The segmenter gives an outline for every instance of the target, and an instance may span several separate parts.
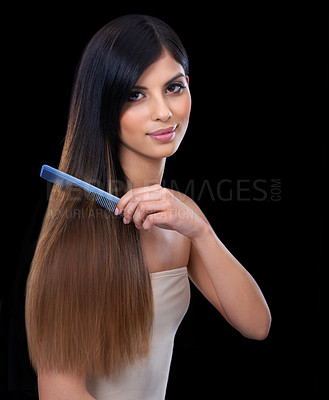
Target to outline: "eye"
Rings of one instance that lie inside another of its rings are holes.
[[[166,90],[170,93],[181,93],[182,91],[185,87],[182,83],[172,83],[168,85]]]
[[[145,95],[141,92],[137,91],[132,91],[128,99],[130,101],[137,101],[141,99]]]

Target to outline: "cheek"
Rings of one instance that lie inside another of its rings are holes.
[[[122,138],[129,136],[135,133],[136,133],[136,127],[140,127],[142,130],[145,124],[145,117],[141,111],[139,111],[131,109],[130,110],[126,110],[121,116],[120,121],[120,129]]]
[[[190,113],[191,109],[191,98],[189,94],[188,96],[186,96],[176,105],[175,110],[176,114],[180,119],[183,122],[188,122],[189,120]]]

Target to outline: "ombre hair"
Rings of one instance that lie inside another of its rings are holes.
[[[63,189],[54,184],[32,263],[26,290],[26,326],[30,359],[35,370],[74,374],[82,377],[95,376],[110,378],[118,374],[125,367],[149,355],[153,319],[153,298],[149,272],[144,260],[138,231],[132,224],[124,225],[120,218],[101,208],[79,190]],[[165,49],[180,63],[188,75],[188,58],[179,38],[167,24],[154,17],[138,15],[127,15],[114,20],[97,32],[84,50],[76,76],[72,96],[67,132],[59,169],[95,185],[118,196],[127,191],[127,179],[119,162],[118,151],[120,128],[120,115],[134,85],[145,69],[157,60]]]

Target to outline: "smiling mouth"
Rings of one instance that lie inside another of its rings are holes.
[[[160,129],[154,132],[146,134],[148,136],[156,141],[163,142],[167,142],[172,140],[175,136],[175,131],[177,127],[177,125],[171,127],[163,129]]]
[[[164,129],[160,129],[156,131],[147,134],[150,136],[157,136],[172,133],[176,130],[177,127],[177,123],[175,126],[172,126]]]

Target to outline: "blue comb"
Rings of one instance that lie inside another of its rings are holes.
[[[87,192],[94,197],[97,203],[104,208],[114,212],[117,204],[120,199],[117,197],[88,183],[70,175],[51,167],[47,165],[43,165],[41,171],[40,176],[50,182],[54,183],[63,187],[67,185],[76,186],[82,189]]]

